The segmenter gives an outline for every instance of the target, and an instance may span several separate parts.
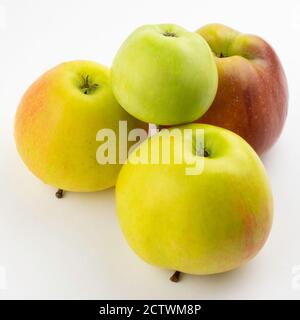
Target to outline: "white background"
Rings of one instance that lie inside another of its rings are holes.
[[[157,1],[111,1],[87,1],[32,1],[0,0],[0,211],[0,298],[89,298],[93,299],[116,298],[201,299],[300,298],[300,256],[300,133],[300,1],[213,1],[209,0]],[[193,31],[208,22],[220,22],[244,32],[260,35],[271,43],[282,60],[288,78],[290,95],[289,114],[284,131],[279,141],[263,159],[272,184],[275,202],[275,218],[271,235],[266,245],[258,256],[245,266],[235,271],[220,275],[200,277],[185,275],[180,283],[174,284],[169,281],[170,271],[162,270],[147,265],[133,254],[122,236],[116,219],[113,189],[93,194],[69,194],[61,201],[54,197],[55,190],[36,179],[25,167],[16,152],[13,137],[14,114],[21,96],[32,81],[49,68],[61,62],[74,59],[90,59],[109,66],[117,49],[129,33],[142,24],[173,22]]]

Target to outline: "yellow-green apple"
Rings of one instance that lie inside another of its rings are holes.
[[[123,44],[117,53],[112,66],[112,89],[119,103],[133,116],[143,121],[160,125],[171,125],[192,122],[204,114],[211,104],[216,94],[218,77],[217,70],[213,55],[205,40],[194,33],[190,32],[179,26],[171,24],[163,24],[159,25],[145,25],[134,31]]]
[[[114,186],[121,164],[99,164],[95,156],[100,143],[96,139],[96,135],[99,130],[105,128],[113,130],[118,136],[119,120],[127,121],[128,130],[139,127],[144,128],[144,124],[131,116],[118,104],[113,95],[110,84],[110,70],[98,63],[87,61],[71,61],[59,65],[45,73],[31,85],[23,97],[17,111],[15,121],[15,140],[19,154],[27,166],[35,175],[46,183],[60,189],[79,192],[97,191]]]
[[[219,273],[233,269],[243,264],[256,255],[267,239],[272,223],[272,194],[266,173],[262,163],[256,153],[244,139],[229,130],[214,126],[202,124],[190,124],[177,127],[181,135],[170,134],[169,129],[165,129],[144,141],[129,157],[120,172],[116,186],[116,203],[119,222],[129,244],[136,253],[147,262],[158,267],[176,270],[185,273],[201,275]],[[162,146],[162,140],[168,136],[172,138],[170,145],[171,162],[163,161],[162,152],[167,149]],[[186,169],[200,157],[203,162],[202,170],[197,174],[187,174]],[[183,133],[188,130],[192,130],[192,148],[178,148],[179,139],[187,144],[190,138]],[[204,138],[202,146],[195,139],[196,130],[203,130]],[[183,150],[182,162],[174,161]],[[160,161],[154,162],[153,157]]]
[[[286,78],[280,60],[270,45],[260,37],[241,33],[223,25],[217,24],[209,24],[199,29],[197,33],[205,39],[214,53],[219,75],[219,82],[217,94],[211,108],[196,122],[211,124],[230,129],[241,136],[260,154],[266,151],[275,143],[281,132],[286,119],[288,104],[288,92]]]

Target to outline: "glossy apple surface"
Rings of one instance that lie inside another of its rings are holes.
[[[211,104],[216,94],[218,77],[216,65],[211,50],[205,41],[194,33],[186,30],[179,26],[170,24],[148,25],[139,28],[131,34],[118,51],[112,66],[112,86],[114,94],[119,102],[131,115],[145,122],[163,125],[171,125],[192,122],[204,114]]]
[[[96,140],[96,135],[99,130],[105,128],[112,129],[118,134],[119,120],[126,120],[130,129],[144,126],[141,122],[133,118],[118,104],[113,95],[110,85],[110,71],[102,65],[88,61],[74,61],[63,63],[45,73],[30,86],[21,101],[16,114],[15,125],[15,139],[18,152],[29,169],[45,183],[64,190],[81,192],[96,191],[111,187],[115,184],[121,165],[117,164],[105,164],[101,165],[97,162],[96,155],[100,142]]]
[[[280,60],[270,45],[260,37],[241,33],[220,24],[211,24],[199,29],[197,33],[205,39],[214,53],[219,75],[219,83],[216,97],[211,107],[197,122],[211,124],[223,127],[233,131],[241,136],[260,154],[266,151],[275,143],[283,128],[287,114],[288,102],[288,91],[286,78]]]
[[[186,273],[203,275],[224,272],[238,267],[256,255],[267,239],[272,224],[272,194],[264,167],[256,153],[242,138],[228,130],[214,126],[196,124],[177,127],[181,130],[188,129],[204,129],[204,147],[206,152],[202,174],[194,175],[187,175],[185,170],[191,159],[200,156],[192,150],[186,154],[187,163],[178,164],[174,163],[163,164],[161,159],[158,164],[148,163],[148,154],[144,152],[150,144],[153,149],[169,131],[165,129],[143,142],[136,151],[141,155],[144,163],[131,163],[132,153],[120,172],[116,187],[117,212],[121,227],[128,242],[137,255],[149,263],[158,267],[176,270]],[[175,142],[171,147],[171,155],[174,151]]]

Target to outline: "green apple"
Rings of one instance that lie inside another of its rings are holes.
[[[217,89],[218,78],[216,64],[211,50],[205,40],[198,35],[179,26],[171,24],[162,24],[160,25],[146,25],[139,28],[130,35],[120,48],[113,62],[112,69],[112,89],[118,101],[125,110],[135,117],[143,121],[160,125],[171,125],[192,122],[204,114],[213,102]]]
[[[224,272],[238,267],[256,255],[267,239],[272,223],[272,194],[266,173],[262,163],[257,155],[247,142],[233,132],[215,126],[199,124],[191,124],[176,128],[182,133],[192,129],[193,148],[183,148],[184,155],[182,163],[175,162],[175,156],[179,154],[177,140],[181,138],[185,144],[190,141],[183,135],[171,135],[169,130],[165,129],[143,142],[130,156],[120,172],[116,186],[117,213],[121,227],[129,244],[137,255],[152,265],[191,274],[204,275]],[[169,163],[163,162],[161,154],[155,156],[153,149],[161,153],[167,148],[162,146],[162,138],[169,136],[173,136],[173,141],[170,145],[170,153],[174,155]],[[186,169],[199,158],[203,161],[202,171],[197,174],[187,174]],[[203,150],[195,138],[195,132],[202,129],[204,135]],[[155,163],[151,160],[153,156],[160,161]],[[140,158],[137,163],[137,154]]]
[[[119,120],[127,121],[128,130],[135,128],[145,128],[145,124],[129,115],[117,102],[114,97],[110,85],[110,70],[98,63],[87,61],[73,61],[71,62],[63,63],[48,71],[32,84],[23,97],[17,111],[15,122],[15,138],[18,151],[26,165],[35,175],[46,183],[60,189],[79,192],[97,191],[114,186],[121,164],[117,163],[100,164],[95,157],[100,144],[96,139],[97,132],[103,128],[112,129],[118,136]]]

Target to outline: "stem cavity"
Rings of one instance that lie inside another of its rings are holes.
[[[91,83],[89,79],[89,75],[85,76],[81,76],[82,80],[82,84],[81,84],[80,88],[85,95],[89,94],[95,91],[95,90],[99,85],[96,83]]]
[[[175,32],[165,31],[163,34],[164,36],[169,37],[178,37],[176,33]]]

